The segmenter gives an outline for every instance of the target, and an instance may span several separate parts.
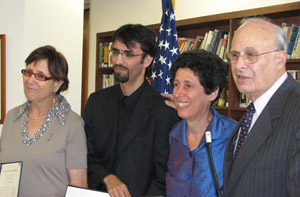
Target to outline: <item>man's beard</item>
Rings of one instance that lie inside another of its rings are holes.
[[[118,72],[114,72],[114,75],[117,82],[124,83],[128,81],[129,79],[129,72],[128,68],[127,68],[122,65],[119,64],[117,65],[112,66],[115,68],[116,67],[120,67],[127,70],[128,72],[124,75],[123,76],[119,73]]]

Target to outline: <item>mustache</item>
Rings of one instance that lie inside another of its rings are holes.
[[[234,73],[236,74],[243,75],[247,75],[247,72],[241,69],[236,69]]]
[[[115,64],[114,66],[113,64],[113,68],[119,68],[117,67],[128,70],[128,68],[121,64]]]

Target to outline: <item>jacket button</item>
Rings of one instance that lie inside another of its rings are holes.
[[[191,179],[190,178],[190,175],[189,174],[185,174],[186,181],[187,180]]]

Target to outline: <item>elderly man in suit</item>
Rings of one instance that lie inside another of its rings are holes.
[[[285,32],[278,26],[273,24],[266,19],[262,18],[250,18],[245,20],[235,33],[232,43],[229,57],[231,65],[233,78],[239,91],[245,94],[251,101],[251,109],[247,110],[247,115],[248,120],[242,120],[236,128],[228,142],[225,153],[224,168],[224,196],[234,197],[237,196],[249,197],[268,196],[300,196],[300,87],[299,83],[286,73],[286,60],[287,40]],[[251,121],[246,124],[242,123],[245,121]],[[248,123],[250,128],[246,128]]]
[[[129,24],[121,27],[116,31],[113,37],[113,49],[110,51],[115,77],[119,84],[109,88],[95,92],[89,98],[84,112],[85,128],[87,138],[88,154],[88,180],[89,188],[106,191],[112,196],[161,196],[165,195],[165,178],[166,166],[169,150],[168,135],[173,126],[178,120],[176,111],[166,106],[163,97],[151,87],[145,78],[146,69],[151,67],[156,51],[155,35],[152,31],[141,25],[135,25]]]

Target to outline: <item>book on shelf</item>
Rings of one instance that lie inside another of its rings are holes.
[[[101,67],[108,67],[108,60],[109,48],[108,50],[109,46],[109,43],[108,42],[104,42],[103,45],[103,65],[102,63],[103,66]]]
[[[113,64],[111,64],[111,55],[108,51],[108,67],[113,67]],[[112,42],[109,42],[108,48],[110,52],[111,49],[112,51],[113,46]]]
[[[188,49],[187,48],[188,51],[192,50],[195,43],[195,39],[194,38],[191,42],[191,43]]]
[[[293,78],[299,82],[300,82],[300,76],[299,78],[300,74],[300,70],[287,70],[287,71]]]
[[[291,31],[291,25],[284,22],[282,24],[282,28],[286,34],[287,35],[287,39],[289,42],[290,37],[291,33],[290,35]]]
[[[189,51],[190,50],[192,46],[194,41],[196,40],[192,38],[186,38],[186,42],[185,47],[184,47],[182,52]]]
[[[207,41],[208,33],[209,32],[206,32],[202,41],[199,47],[199,49],[204,49],[206,41]]]
[[[195,40],[194,38],[188,38],[180,37],[182,38],[178,38],[178,40],[179,52],[182,53],[182,52],[191,50],[192,47]]]
[[[228,84],[225,85],[227,86],[225,86],[220,94],[218,99],[212,103],[212,106],[224,107],[228,107],[228,92],[229,94],[228,88]]]
[[[186,40],[182,38],[178,38],[178,43],[179,53],[181,53],[183,49],[185,44],[186,44]]]
[[[103,44],[101,41],[99,44],[99,63],[98,67],[101,68],[102,66],[103,60],[104,62],[103,57],[104,57],[103,54]]]
[[[114,74],[103,74],[102,76],[103,84],[102,82],[102,87],[103,89],[106,88],[110,87],[116,84],[116,80],[115,79]]]
[[[224,57],[225,49],[227,45],[228,38],[228,34],[224,34],[224,36],[222,42],[221,48],[219,53],[219,57],[222,59],[226,59],[226,57]]]
[[[226,101],[225,106],[228,107],[229,105],[228,99],[229,97],[229,90],[228,86],[229,86],[227,83],[226,94]]]
[[[212,45],[211,43],[212,47],[212,52],[216,54],[219,43],[219,41],[225,36],[223,35],[228,33],[228,32],[221,30],[215,29],[215,31],[214,36],[212,40]]]
[[[208,50],[214,53],[215,45],[217,38],[218,35],[220,31],[221,30],[215,29],[211,40],[210,46]]]
[[[247,108],[248,105],[250,101],[246,96],[244,93],[240,93],[239,103],[239,107],[242,108]]]
[[[282,22],[281,27],[283,28],[287,27],[291,27],[292,26],[288,23],[284,22]]]
[[[291,59],[300,59],[300,31],[298,30],[297,36],[295,42],[291,56]]]
[[[181,37],[179,39],[178,37],[178,42],[179,52],[182,53],[183,49],[184,49],[186,44],[187,44],[187,38]]]
[[[226,63],[227,62],[227,58],[226,58],[228,53],[231,51],[229,51],[230,45],[230,32],[228,32],[228,34],[226,38],[225,49],[224,50],[223,59]]]
[[[281,26],[285,32],[287,36],[287,39],[290,40],[291,32],[292,25],[288,23],[284,22],[282,22]]]
[[[182,37],[178,38],[178,42],[179,50],[180,53],[187,51],[198,49],[202,49],[207,50],[215,54],[225,61],[226,61],[226,50],[229,46],[229,42],[228,40],[229,36],[229,32],[222,30],[214,29],[216,30],[210,30],[206,32],[204,36],[200,36],[200,35],[196,36],[196,38],[188,38]]]
[[[222,107],[226,106],[227,101],[227,97],[228,83],[223,89],[221,93],[220,94],[217,104],[217,106],[222,106]]]
[[[221,48],[224,38],[221,38],[219,41],[216,53],[217,56],[220,56],[220,52]]]
[[[215,32],[211,30],[208,32],[208,33],[206,42],[204,48],[204,50],[211,51],[212,50],[211,47],[212,38],[213,38]]]
[[[227,60],[226,56],[229,50],[229,41],[230,33],[226,31],[222,30],[214,29],[216,30],[211,30],[205,33],[204,37],[199,35],[195,37],[197,38],[187,38],[181,37],[183,38],[178,38],[179,48],[179,52],[181,53],[185,51],[188,51],[196,49],[204,49],[216,54],[218,56],[224,61],[227,62]]]
[[[110,55],[109,50],[111,50],[112,44],[112,42],[100,42],[99,45],[99,68],[108,67],[112,67],[111,63],[110,62],[110,57],[111,59]]]
[[[295,43],[297,35],[299,30],[299,26],[298,25],[294,25],[293,23],[291,30],[291,33],[288,45],[287,55],[287,59],[291,59],[291,57]]]
[[[285,32],[287,36],[288,41],[287,58],[288,59],[300,59],[300,32],[299,30],[300,26],[297,24],[291,24],[284,22],[282,22],[281,26]]]
[[[199,49],[202,41],[203,41],[204,37],[202,36],[197,36],[196,38],[192,49],[194,50],[195,49]]]

